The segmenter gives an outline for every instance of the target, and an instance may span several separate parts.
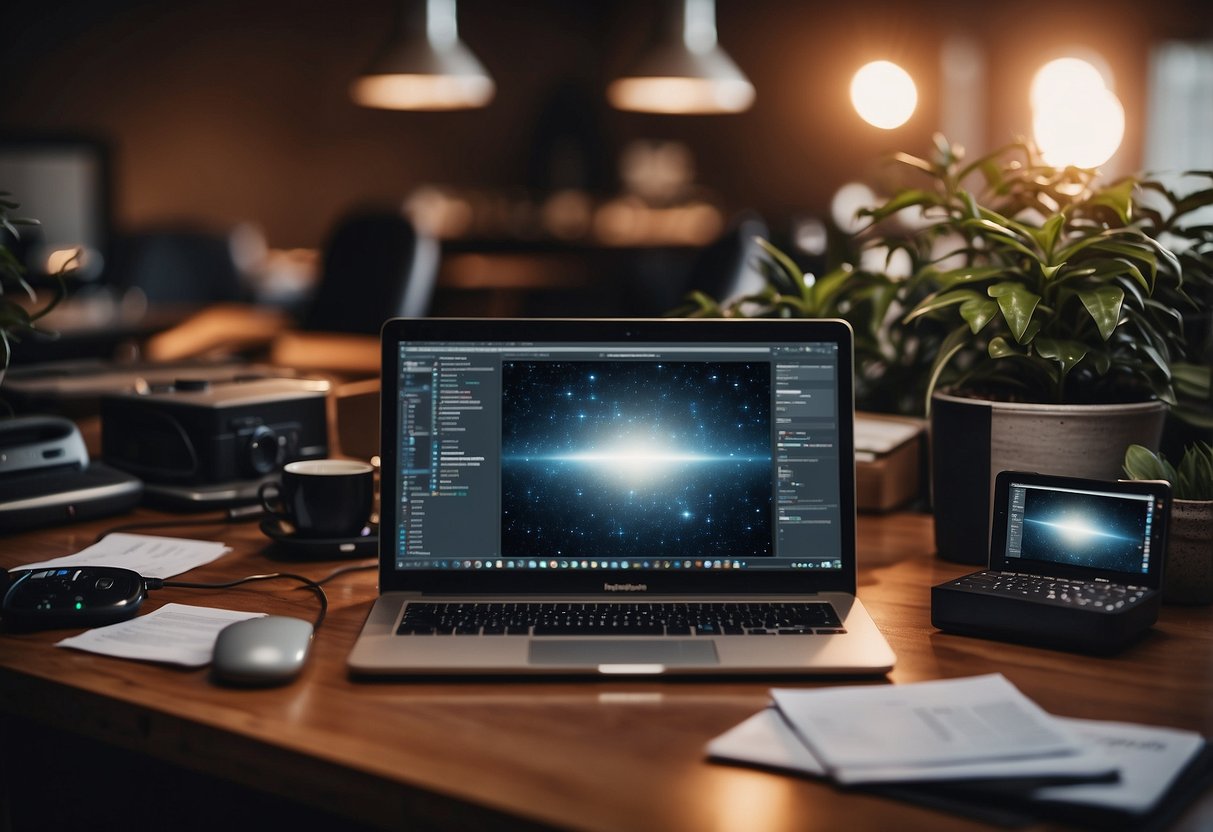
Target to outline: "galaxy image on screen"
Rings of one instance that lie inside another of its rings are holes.
[[[1142,573],[1143,545],[1149,501],[1118,498],[1111,496],[1029,488],[1026,492],[1021,556],[1072,565],[1131,573]]]
[[[767,362],[507,361],[503,363],[502,476],[502,553],[506,556],[663,556],[714,557],[772,555],[770,366]]]

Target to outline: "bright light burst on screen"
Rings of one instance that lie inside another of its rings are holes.
[[[1048,521],[1038,520],[1027,518],[1025,522],[1033,523],[1057,530],[1067,542],[1077,545],[1088,543],[1094,538],[1127,539],[1122,535],[1105,531],[1095,528],[1088,519],[1080,515],[1072,515],[1061,518],[1057,521]]]
[[[556,462],[567,462],[593,466],[604,474],[633,484],[652,481],[671,475],[689,465],[710,463],[743,461],[734,456],[709,455],[664,445],[654,441],[636,440],[625,438],[582,452],[559,455],[551,455],[543,458]]]

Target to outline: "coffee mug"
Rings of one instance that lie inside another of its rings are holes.
[[[316,459],[291,462],[284,466],[280,483],[271,481],[263,484],[258,493],[262,506],[268,513],[294,528],[295,532],[302,537],[323,538],[346,538],[359,536],[371,515],[373,504],[373,467],[369,464],[355,460],[333,459]]]

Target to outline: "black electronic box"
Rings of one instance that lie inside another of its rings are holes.
[[[102,455],[106,463],[138,476],[146,485],[145,496],[186,507],[255,501],[258,483],[278,475],[283,465],[296,460],[322,458],[328,455],[327,405],[328,381],[319,380],[270,378],[227,382],[182,379],[165,388],[106,396],[101,399]]]
[[[1153,624],[1159,612],[1171,495],[1169,483],[1154,481],[1106,481],[1004,471],[996,478],[988,569],[932,587],[932,624],[943,631],[1024,642],[1073,651],[1104,653],[1119,649]]]

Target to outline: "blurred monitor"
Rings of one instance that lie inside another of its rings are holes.
[[[101,274],[110,238],[110,177],[108,148],[102,142],[84,138],[0,137],[0,191],[7,191],[20,206],[9,214],[13,217],[32,217],[39,220],[39,226],[18,226],[21,238],[13,247],[33,275],[53,273],[74,248],[84,247],[77,277],[85,280],[94,279]]]

